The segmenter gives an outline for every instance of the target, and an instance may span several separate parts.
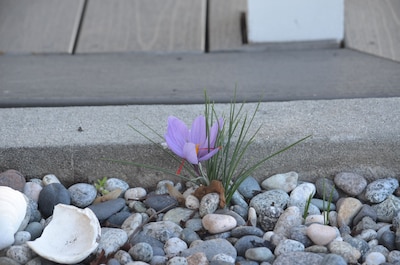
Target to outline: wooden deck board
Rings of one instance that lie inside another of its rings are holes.
[[[209,51],[232,50],[236,50],[242,48],[243,45],[241,29],[241,14],[246,12],[247,7],[246,0],[209,0],[209,12],[208,16],[209,22]]]
[[[400,0],[382,0],[378,1],[374,0],[345,0],[345,41],[346,47],[354,49],[372,54],[397,61],[400,61]]]
[[[84,0],[33,0],[0,0],[0,51],[4,53],[71,53],[75,39],[79,20],[80,18]]]
[[[121,0],[117,1],[101,0],[93,1],[89,0],[87,7],[77,48],[77,53],[110,52],[149,51],[174,52],[188,51],[191,52],[200,52],[204,51],[205,41],[205,25],[206,9],[205,0]]]

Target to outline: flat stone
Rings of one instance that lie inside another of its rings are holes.
[[[330,265],[347,265],[347,263],[345,259],[339,255],[330,253],[326,255],[323,258],[322,262],[319,264]]]
[[[186,208],[181,207],[178,207],[174,208],[165,213],[163,217],[163,221],[171,221],[177,224],[180,224],[181,222],[185,222],[191,218],[193,216],[194,210],[193,210]]]
[[[173,209],[172,208],[178,205],[178,201],[176,199],[169,195],[163,194],[159,195],[155,194],[153,195],[148,195],[144,203],[147,207],[152,208],[157,211]]]
[[[336,238],[338,236],[337,229],[334,228],[330,226],[314,223],[316,224],[312,224],[307,228],[306,232],[308,237],[317,245],[322,245],[322,246],[326,245]]]
[[[212,260],[213,257],[218,254],[223,253],[226,255],[230,256],[234,260],[236,260],[237,254],[236,250],[232,245],[232,244],[225,239],[217,238],[218,239],[213,239],[205,241],[200,242],[181,252],[181,256],[186,257],[187,257],[195,253],[201,252],[205,253],[206,256],[208,260]]]
[[[273,264],[276,265],[285,265],[302,264],[319,265],[323,259],[323,257],[318,254],[313,253],[309,252],[291,252],[287,253],[284,253],[280,255],[275,259]]]
[[[257,261],[257,262],[270,261],[274,259],[274,256],[270,249],[269,249],[265,247],[259,247],[255,248],[251,248],[247,250],[246,249],[245,255],[246,259]]]
[[[275,189],[282,190],[288,193],[292,191],[297,186],[298,180],[298,175],[296,172],[292,171],[291,172],[283,173],[274,175],[269,177],[263,181],[262,181],[261,185],[263,189],[270,190]]]
[[[116,198],[118,199],[115,199],[99,203],[88,206],[88,208],[92,210],[96,216],[101,222],[107,219],[114,214],[122,209],[125,205],[125,200],[121,198]]]
[[[362,193],[366,187],[367,185],[367,180],[362,176],[358,174],[349,172],[343,172],[336,174],[334,178],[334,181],[338,188],[339,188],[349,195],[352,196],[356,196]]]

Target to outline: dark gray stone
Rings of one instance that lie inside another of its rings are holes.
[[[231,236],[238,238],[240,238],[247,235],[252,235],[256,236],[261,237],[264,235],[264,231],[261,229],[257,227],[249,226],[239,226],[231,230]]]
[[[339,198],[339,194],[337,190],[333,181],[329,179],[325,178],[318,178],[315,183],[316,188],[316,192],[319,198],[323,199],[324,197],[326,201],[330,198],[332,191],[332,202],[336,202]]]
[[[168,195],[162,194],[164,195],[159,195],[153,194],[155,195],[149,195],[144,202],[144,203],[147,207],[152,208],[157,211],[160,211],[164,209],[168,210],[178,205],[178,203],[176,199]]]
[[[353,225],[357,225],[363,218],[367,216],[369,217],[374,221],[378,220],[377,219],[377,214],[375,210],[370,205],[366,204],[364,204],[358,213],[354,218],[353,221]]]
[[[385,231],[380,237],[378,240],[379,244],[383,245],[385,247],[390,251],[394,250],[396,249],[395,238],[395,233],[392,231]]]
[[[38,208],[44,218],[47,218],[53,214],[53,212],[55,205],[60,204],[58,203],[70,205],[71,199],[70,200],[70,195],[68,191],[62,184],[58,183],[53,183],[44,187],[41,191],[39,195],[38,204]]]
[[[237,252],[238,257],[239,256],[245,256],[245,252],[247,249],[256,247],[265,246],[273,250],[273,247],[271,243],[267,241],[260,237],[252,235],[247,235],[249,236],[244,236],[239,239],[235,244],[234,246]],[[265,245],[268,244],[270,245]]]
[[[125,205],[125,200],[121,198],[111,200],[91,205],[87,208],[89,208],[94,212],[97,217],[101,222],[104,221],[114,214],[120,211]]]
[[[239,185],[238,190],[245,198],[249,199],[254,197],[254,195],[260,191],[261,191],[261,188],[257,180],[253,177],[249,176]]]
[[[331,253],[324,256],[321,262],[321,264],[328,265],[347,265],[347,263],[345,259],[339,255]]]
[[[309,252],[291,252],[289,253],[285,253],[278,256],[273,263],[273,265],[291,265],[295,264],[318,265],[322,264],[323,257],[317,254]]]

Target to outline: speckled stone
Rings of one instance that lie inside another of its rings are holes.
[[[181,222],[185,222],[191,218],[194,212],[194,210],[189,209],[181,207],[177,207],[175,208],[174,208],[165,213],[163,217],[163,221],[171,221],[177,224],[180,224]]]
[[[340,255],[341,256],[345,259],[347,263],[357,263],[357,261],[361,256],[361,252],[355,248],[350,245],[349,243],[342,241],[332,241],[328,246],[329,251],[334,254]]]
[[[146,262],[150,262],[152,260],[153,256],[153,250],[151,245],[147,243],[143,242],[141,242],[134,245],[134,246],[129,249],[128,253],[132,256],[134,260]]]
[[[302,215],[299,208],[295,206],[289,206],[279,218],[277,223],[276,224],[274,229],[274,233],[279,234],[287,238],[289,238],[291,228],[297,226],[301,225],[303,220]]]
[[[164,245],[164,251],[168,258],[169,257],[170,258],[176,256],[182,251],[188,248],[186,242],[181,239],[177,237],[172,237],[167,240]]]
[[[261,214],[263,215],[265,214],[265,210],[267,207],[274,206],[282,208],[285,208],[289,200],[289,195],[285,192],[282,190],[270,190],[259,194],[252,198],[250,202],[250,207],[252,207],[256,210],[257,214]]]
[[[22,264],[24,264],[26,263],[34,257],[34,253],[26,244],[24,245],[14,245],[10,247],[7,251],[7,257],[8,257]]]
[[[147,191],[144,188],[140,187],[136,187],[134,188],[130,188],[125,191],[124,196],[126,200],[138,200],[143,198],[147,195]]]
[[[70,191],[71,200],[71,204],[81,208],[84,208],[88,206],[93,203],[93,202],[96,198],[97,194],[97,192],[96,188],[92,185],[85,183],[76,183],[68,188],[69,193]]]
[[[151,236],[164,243],[170,238],[175,237],[179,237],[179,236],[183,229],[178,225],[177,224],[170,221],[159,221],[157,222],[151,222],[143,226],[143,231],[146,235]]]
[[[300,252],[304,251],[305,248],[303,244],[300,242],[290,239],[284,239],[286,240],[282,240],[276,247],[274,251],[274,253],[277,257],[278,256],[285,253],[294,252]]]
[[[187,257],[187,259],[188,265],[208,265],[209,263],[205,254],[201,252],[197,253],[195,253]]]
[[[218,238],[217,239],[213,239],[205,241],[202,241],[192,246],[191,246],[187,249],[182,251],[181,256],[186,257],[187,257],[195,253],[202,252],[206,255],[208,260],[211,260],[214,256],[218,254],[223,253],[231,257],[235,260],[237,256],[237,253],[235,248],[226,239]]]
[[[18,231],[14,236],[15,241],[14,244],[15,245],[21,245],[25,243],[30,240],[31,240],[31,234],[27,231]]]
[[[399,183],[397,179],[391,178],[387,178],[383,179],[379,179],[374,181],[369,184],[368,185],[365,192],[365,197],[369,202],[374,203],[379,203],[384,201],[390,195],[399,187]]]
[[[305,206],[311,195],[311,197],[313,197],[316,191],[315,185],[311,183],[303,183],[299,185],[294,189],[291,191],[289,199],[288,206],[297,206],[301,208]]]
[[[377,215],[377,219],[384,222],[391,222],[394,216],[395,212],[399,211],[400,209],[400,199],[394,196],[395,195],[390,195],[387,199],[382,202],[378,204],[372,205],[372,208],[376,211]]]
[[[334,181],[338,188],[339,188],[349,195],[352,196],[356,196],[362,193],[366,187],[367,185],[367,180],[362,176],[358,174],[349,172],[343,172],[336,174],[334,178]]]
[[[114,190],[119,189],[123,192],[124,192],[129,188],[129,184],[127,182],[117,178],[108,178],[104,186],[106,190],[110,191],[110,192]]]
[[[108,228],[102,227],[101,230],[101,237],[98,248],[96,249],[97,253],[100,253],[103,249],[104,251],[106,256],[110,254],[119,250],[121,246],[122,246],[127,242],[128,238],[128,236],[126,232],[121,229],[113,228]]]
[[[282,265],[303,264],[308,264],[313,265],[322,264],[321,262],[324,258],[318,254],[313,253],[309,252],[289,252],[278,256],[274,261],[273,265]]]
[[[201,217],[203,217],[208,214],[214,213],[217,209],[219,205],[219,194],[217,193],[211,193],[207,194],[200,200],[199,213]]]

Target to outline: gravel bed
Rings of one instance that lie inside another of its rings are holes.
[[[373,265],[384,264],[400,265],[400,192],[398,179],[386,178],[369,182],[361,175],[350,172],[341,172],[330,178],[320,178],[314,183],[299,181],[297,172],[288,172],[266,177],[260,184],[254,177],[248,177],[240,186],[229,205],[222,207],[224,200],[218,189],[210,189],[199,196],[195,191],[198,187],[190,183],[177,183],[167,180],[160,181],[153,190],[137,187],[131,187],[122,179],[108,178],[101,187],[109,192],[102,195],[93,183],[77,183],[67,188],[53,175],[47,175],[40,179],[26,180],[19,171],[10,170],[0,173],[0,186],[8,186],[25,194],[28,205],[25,218],[14,238],[14,242],[0,250],[0,264],[65,264],[69,262],[61,256],[57,262],[46,259],[36,253],[26,243],[40,238],[52,219],[56,204],[70,205],[80,209],[89,208],[101,226],[101,237],[97,238],[98,246],[78,264],[140,265],[144,264],[163,265],[199,264],[226,265],[279,265],[300,264],[323,265],[360,264]],[[1,211],[0,223],[11,214],[4,207]],[[61,253],[60,249],[50,249],[48,252]],[[5,244],[2,240],[0,234],[0,245]],[[66,234],[70,230],[67,224]],[[83,234],[76,234],[77,239]]]

